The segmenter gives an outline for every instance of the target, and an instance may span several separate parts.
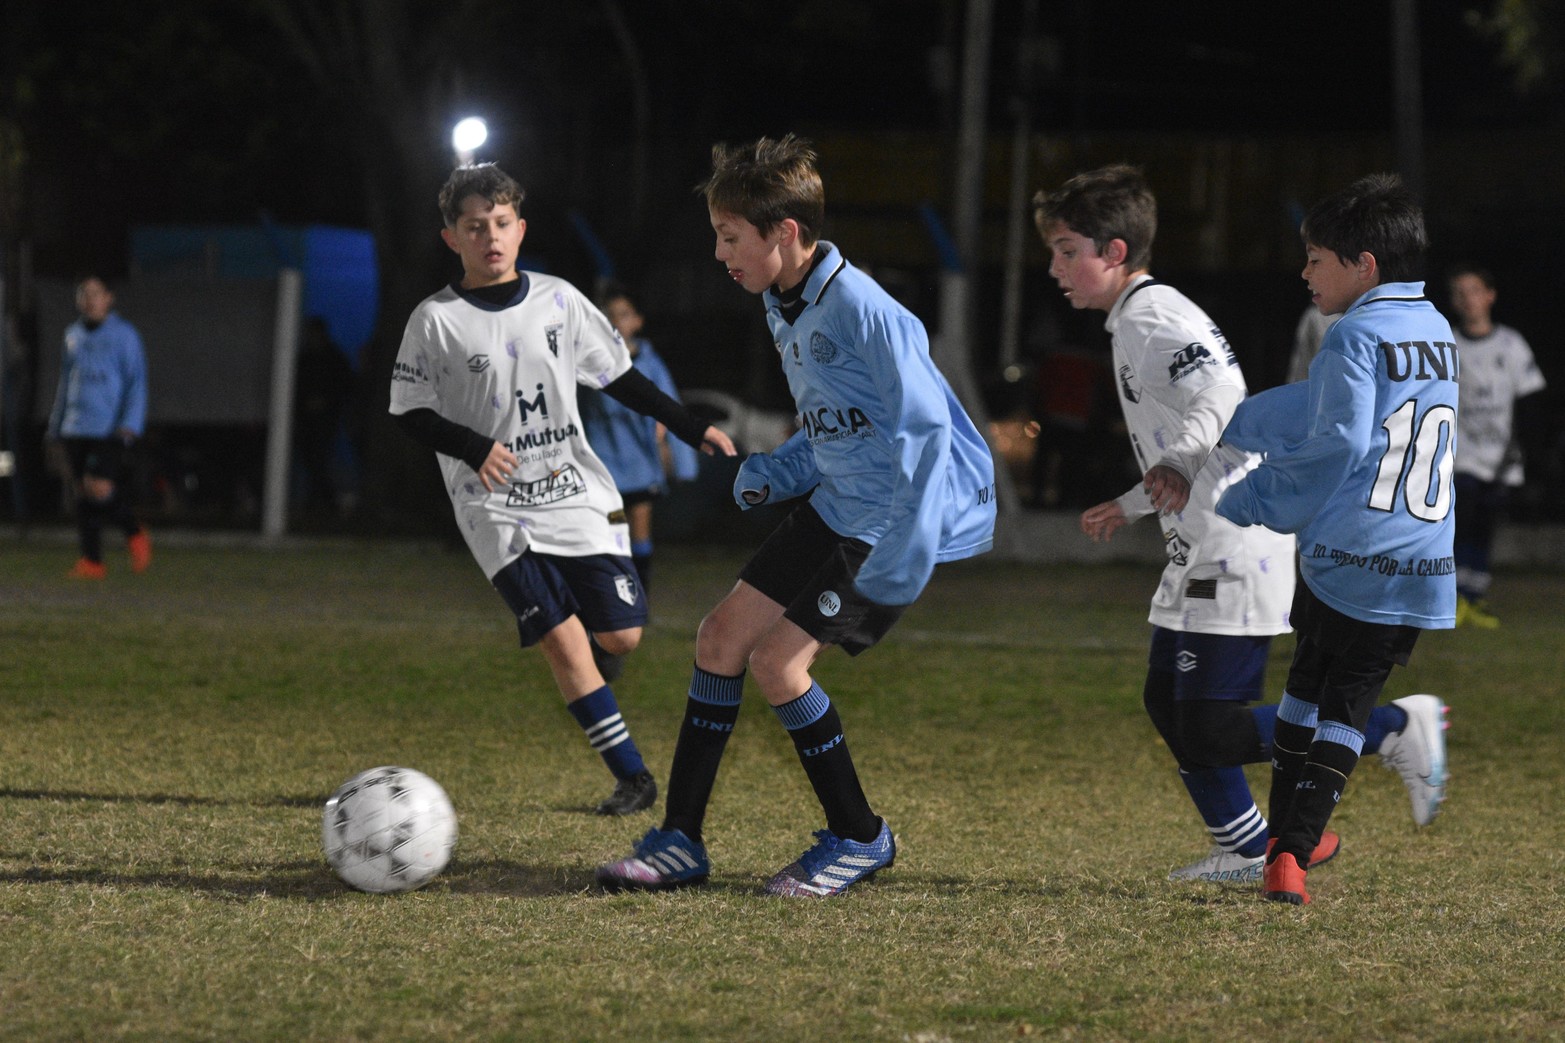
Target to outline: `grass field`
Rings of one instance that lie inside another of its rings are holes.
[[[152,572],[85,586],[64,581],[70,548],[13,542],[0,547],[0,1032],[5,1040],[832,1040],[1165,1039],[1170,1040],[1565,1039],[1565,857],[1557,808],[1565,788],[1565,703],[1560,686],[1565,576],[1502,575],[1495,590],[1502,630],[1429,633],[1387,694],[1434,691],[1451,702],[1453,787],[1441,818],[1417,831],[1399,778],[1366,758],[1332,824],[1345,837],[1342,856],[1309,877],[1314,902],[1304,910],[1263,903],[1254,891],[1166,884],[1166,872],[1203,854],[1209,844],[1140,705],[1146,604],[1158,565],[1070,567],[980,561],[947,567],[884,644],[854,662],[830,652],[817,674],[840,708],[868,794],[900,838],[896,868],[840,899],[808,904],[759,896],[760,882],[803,849],[822,822],[786,736],[753,692],[729,748],[706,829],[715,872],[708,888],[676,894],[605,896],[592,889],[593,867],[623,853],[656,816],[604,821],[589,813],[611,781],[555,695],[540,658],[517,651],[511,621],[464,551],[349,545],[283,551],[162,547]],[[320,852],[320,802],[346,776],[384,762],[419,767],[447,787],[461,818],[461,837],[449,870],[422,892],[390,897],[352,893],[334,879]],[[652,626],[616,691],[649,764],[666,776],[700,614],[730,586],[737,555],[667,547],[661,555]],[[1273,646],[1273,691],[1279,688],[1292,638]],[[1264,808],[1265,774],[1251,774]]]

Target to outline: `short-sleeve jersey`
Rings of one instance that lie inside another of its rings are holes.
[[[1168,561],[1151,604],[1150,623],[1172,630],[1225,635],[1270,635],[1287,632],[1294,585],[1294,539],[1262,527],[1240,527],[1214,513],[1217,499],[1228,486],[1256,466],[1260,457],[1219,443],[1192,479],[1189,503],[1179,515],[1159,515]],[[1124,290],[1106,318],[1122,409],[1141,472],[1156,464],[1182,428],[1186,412],[1200,393],[1224,385],[1246,390],[1245,378],[1227,341],[1205,312],[1178,291],[1149,277],[1140,277]]]
[[[1522,476],[1506,474],[1506,453],[1513,434],[1513,409],[1515,400],[1545,389],[1545,380],[1525,339],[1514,329],[1498,324],[1485,337],[1469,338],[1459,328],[1454,331],[1461,361],[1456,471],[1493,482],[1504,477],[1519,485]]]
[[[629,553],[621,499],[607,470],[588,444],[578,406],[577,385],[601,388],[630,370],[629,354],[609,321],[572,284],[548,275],[523,272],[511,300],[495,306],[450,285],[424,300],[413,312],[406,327],[393,374],[390,411],[395,415],[424,407],[507,446],[518,458],[509,486],[489,492],[472,469],[460,459],[436,454],[459,526],[477,563],[490,578],[528,549],[563,556]]]
[[[986,552],[992,545],[996,511],[993,461],[987,445],[931,358],[924,325],[866,274],[853,267],[830,242],[819,241],[820,260],[803,284],[803,309],[791,323],[783,316],[777,296],[769,290],[763,295],[775,347],[798,412],[801,430],[773,455],[810,474],[815,489],[809,502],[835,533],[873,545],[855,580],[856,588],[871,601],[887,605],[910,605],[922,591],[936,564]]]
[[[1302,578],[1322,601],[1343,614],[1367,622],[1441,629],[1455,625],[1453,449],[1457,430],[1458,378],[1465,379],[1450,326],[1423,294],[1423,282],[1383,283],[1359,298],[1330,329],[1305,381],[1260,392],[1241,403],[1224,433],[1224,442],[1267,454],[1263,463],[1229,488],[1219,501],[1218,512],[1239,524],[1259,524],[1297,534]]]

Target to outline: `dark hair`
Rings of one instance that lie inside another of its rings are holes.
[[[1157,207],[1155,198],[1140,170],[1127,164],[1113,164],[1095,170],[1078,174],[1052,192],[1039,191],[1033,198],[1034,221],[1041,235],[1046,236],[1051,225],[1062,224],[1081,236],[1091,238],[1100,253],[1114,239],[1122,239],[1127,245],[1127,266],[1131,271],[1150,267],[1157,226]]]
[[[1473,276],[1479,279],[1486,289],[1492,290],[1496,289],[1496,283],[1492,272],[1482,267],[1465,263],[1460,263],[1449,267],[1446,277],[1448,282],[1462,276]]]
[[[824,187],[816,166],[818,158],[810,143],[790,133],[775,141],[764,137],[749,145],[732,147],[719,143],[712,148],[713,174],[697,188],[711,210],[742,217],[765,235],[783,220],[792,219],[799,225],[801,242],[808,246],[819,239],[824,222]]]
[[[493,206],[509,204],[518,210],[525,194],[521,185],[492,162],[459,166],[453,171],[441,189],[438,198],[438,204],[446,227],[454,227],[461,215],[463,200],[474,195],[482,196]]]
[[[631,292],[627,286],[619,282],[612,281],[603,285],[597,296],[597,306],[604,311],[613,300],[622,299],[628,302],[638,312],[642,309],[635,294]]]
[[[1363,252],[1374,256],[1383,282],[1402,282],[1421,278],[1427,241],[1422,210],[1397,174],[1377,173],[1360,178],[1344,189],[1325,198],[1311,208],[1299,230],[1305,244],[1334,252],[1344,263],[1355,264]]]

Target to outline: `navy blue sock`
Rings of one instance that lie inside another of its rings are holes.
[[[793,740],[801,762],[826,815],[828,829],[840,838],[868,843],[880,833],[881,821],[870,807],[864,794],[845,741],[838,713],[818,683],[813,683],[801,697],[772,708]]]
[[[1378,753],[1380,746],[1387,735],[1402,731],[1407,725],[1408,715],[1403,708],[1390,704],[1373,708],[1365,729],[1362,753],[1369,754]]]
[[[567,704],[567,708],[584,731],[593,749],[600,754],[612,773],[619,779],[628,779],[645,770],[644,762],[621,715],[611,688],[604,686]]]
[[[1233,766],[1213,769],[1180,770],[1180,777],[1213,838],[1225,851],[1236,852],[1248,858],[1260,857],[1265,851],[1269,835],[1266,821],[1255,804],[1242,767]]]
[[[732,677],[713,674],[695,666],[668,782],[663,830],[681,830],[691,840],[701,842],[704,817],[724,750],[738,718],[745,677],[743,673]]]

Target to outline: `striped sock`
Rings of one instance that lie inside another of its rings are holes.
[[[1232,767],[1187,771],[1181,768],[1180,776],[1214,840],[1223,850],[1254,858],[1264,854],[1269,835],[1266,821],[1255,804],[1242,767]]]
[[[865,797],[845,741],[839,716],[827,695],[816,682],[801,697],[772,708],[793,740],[801,762],[826,815],[828,828],[839,837],[866,843],[878,836],[882,824]]]
[[[604,761],[616,778],[625,779],[630,778],[645,770],[645,765],[624,721],[611,688],[606,685],[567,704],[567,708],[584,731],[592,748],[601,755]]]

